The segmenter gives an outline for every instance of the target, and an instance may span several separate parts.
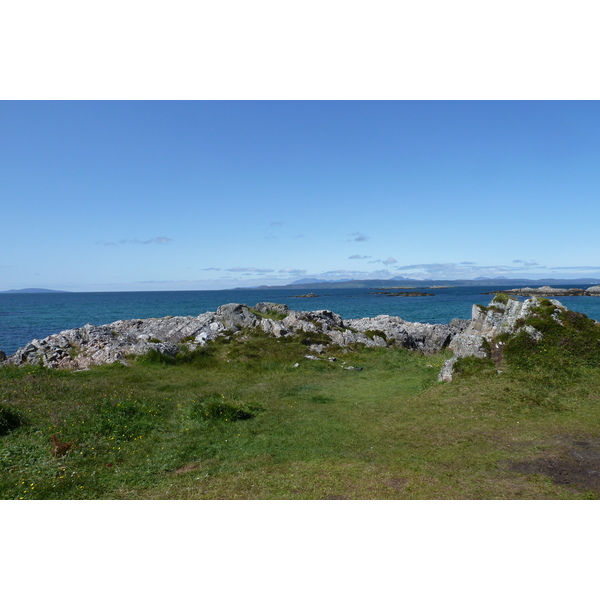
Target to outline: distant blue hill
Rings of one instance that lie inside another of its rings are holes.
[[[1,292],[0,293],[5,293],[9,294],[16,293],[14,294],[21,293],[33,293],[31,294],[40,293],[73,293],[71,292],[67,292],[58,290],[54,290],[41,288],[26,288],[22,289],[14,289]]]

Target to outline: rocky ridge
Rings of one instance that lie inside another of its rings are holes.
[[[488,307],[474,305],[472,309],[472,318],[467,328],[452,338],[448,348],[453,351],[454,356],[445,362],[439,375],[438,380],[448,382],[453,378],[454,367],[458,359],[473,356],[479,358],[485,358],[489,356],[490,345],[494,343],[494,338],[503,333],[517,334],[522,330],[526,331],[528,335],[534,339],[541,339],[541,333],[528,325],[522,324],[534,311],[540,304],[540,299],[535,296],[522,302],[502,296],[497,296],[490,303]],[[549,300],[557,311],[567,310],[558,300]]]
[[[216,312],[208,312],[195,317],[170,317],[116,321],[110,324],[97,326],[88,324],[80,328],[63,331],[40,340],[34,340],[4,360],[2,364],[24,365],[29,364],[58,369],[87,369],[92,366],[120,362],[126,364],[128,355],[142,355],[152,350],[174,357],[183,347],[193,350],[220,336],[234,335],[245,328],[256,328],[273,337],[280,337],[303,333],[318,340],[309,347],[313,353],[321,353],[328,344],[344,347],[360,344],[370,347],[405,347],[432,354],[448,346],[453,338],[467,327],[468,321],[455,319],[449,324],[427,324],[407,322],[398,317],[382,315],[376,317],[344,320],[338,315],[328,310],[310,311],[295,311],[282,304],[264,302],[252,307],[241,304],[228,304],[219,307]]]
[[[535,296],[522,302],[502,294],[493,298],[488,307],[473,305],[471,320],[454,319],[448,324],[434,324],[407,322],[399,317],[386,315],[346,320],[329,310],[295,311],[282,304],[263,302],[252,307],[234,303],[221,306],[214,312],[208,312],[195,317],[170,317],[116,321],[107,325],[95,326],[90,324],[32,341],[8,358],[0,352],[0,364],[24,365],[28,364],[57,369],[87,369],[92,366],[120,362],[127,365],[128,356],[145,354],[152,350],[173,357],[183,350],[194,350],[221,336],[233,336],[249,329],[258,329],[268,335],[276,338],[301,334],[311,353],[306,358],[316,359],[331,344],[341,347],[351,347],[358,343],[368,347],[387,347],[406,348],[430,355],[448,347],[454,356],[445,362],[438,377],[439,381],[452,381],[456,361],[469,356],[487,359],[494,350],[500,351],[496,337],[502,333],[517,334],[523,330],[533,339],[540,339],[542,334],[524,322],[539,308],[542,301],[554,306],[552,317],[559,323],[559,313],[568,310],[557,300],[541,299]]]

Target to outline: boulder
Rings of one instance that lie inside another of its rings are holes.
[[[231,303],[218,307],[215,318],[222,322],[226,329],[235,331],[247,327],[254,327],[260,319],[252,312],[248,306],[241,304]]]

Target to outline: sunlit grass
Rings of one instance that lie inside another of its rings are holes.
[[[598,498],[598,488],[555,484],[548,476],[516,472],[510,465],[565,450],[565,440],[599,440],[600,406],[600,370],[590,365],[579,366],[578,378],[555,378],[548,369],[507,363],[500,374],[487,364],[470,366],[450,384],[437,383],[437,375],[446,355],[426,356],[406,350],[357,349],[348,353],[336,348],[317,362],[303,358],[307,350],[301,339],[275,339],[246,332],[168,362],[151,355],[128,367],[113,365],[75,373],[29,368],[0,368],[0,405],[17,417],[0,437],[0,497],[7,499],[84,498],[295,499],[550,498]],[[69,448],[57,453],[50,436]],[[362,367],[360,371],[343,369],[348,365]]]

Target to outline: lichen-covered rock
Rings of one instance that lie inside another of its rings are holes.
[[[142,355],[151,350],[174,357],[184,344],[191,351],[222,335],[241,333],[245,329],[259,329],[272,337],[283,337],[301,333],[312,344],[316,352],[323,352],[327,345],[334,344],[344,347],[362,344],[368,347],[383,347],[390,346],[410,348],[429,353],[435,352],[447,346],[453,337],[465,329],[467,321],[455,320],[448,325],[436,325],[406,322],[399,318],[382,315],[372,318],[345,320],[330,310],[294,311],[282,304],[263,302],[252,308],[242,304],[231,303],[219,307],[216,312],[208,312],[196,317],[170,317],[147,319],[121,320],[105,325],[97,326],[89,324],[77,329],[67,330],[40,340],[34,340],[4,361],[10,364],[27,364],[42,365],[50,368],[85,369],[95,365],[123,362],[131,355]]]
[[[282,322],[267,318],[259,321],[258,325],[265,333],[274,337],[282,337],[290,334],[290,331]]]
[[[385,340],[385,345],[390,345],[418,350],[428,354],[437,352],[446,347],[455,336],[467,327],[468,321],[456,319],[449,324],[434,324],[407,322],[396,316],[381,315],[374,317],[346,320],[344,324],[359,332],[370,332],[373,340],[377,337]]]
[[[289,314],[290,310],[287,305],[278,303],[266,302],[260,302],[254,306],[255,311],[265,314],[266,313],[276,313],[281,315],[285,315]]]
[[[231,303],[218,307],[216,314],[216,318],[222,322],[226,329],[232,330],[236,330],[247,327],[254,327],[260,319],[251,311],[247,305]]]

